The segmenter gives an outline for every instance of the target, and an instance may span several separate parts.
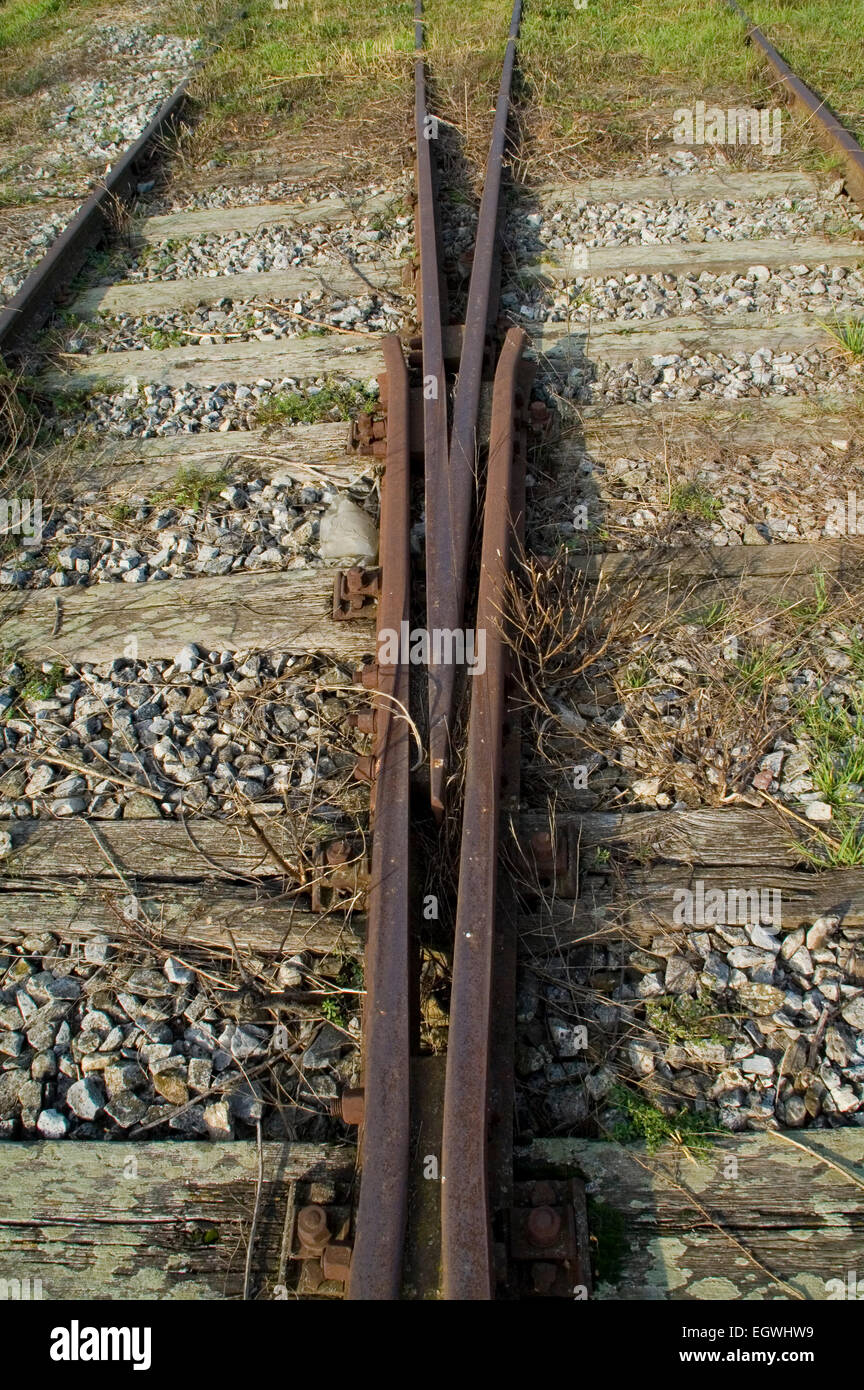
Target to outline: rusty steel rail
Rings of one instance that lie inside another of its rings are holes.
[[[521,360],[528,335],[516,326],[508,332],[495,375],[476,625],[485,635],[486,673],[474,677],[469,719],[444,1106],[442,1161],[442,1226],[443,1288],[445,1299],[491,1300],[495,1289],[489,1192],[490,1049],[494,998],[500,798],[504,761],[505,680],[509,654],[501,626],[514,530],[512,510],[516,411],[525,402],[519,399]]]
[[[409,927],[409,871],[410,849],[409,789],[411,742],[408,667],[400,660],[391,665],[379,661],[375,705],[374,833],[367,913],[366,994],[364,1013],[364,1110],[361,1137],[361,1181],[348,1295],[353,1300],[397,1299],[400,1295],[408,1193],[410,1103],[411,1001],[411,935]],[[387,450],[381,499],[380,592],[376,631],[401,633],[401,623],[408,618],[410,581],[409,537],[410,397],[408,372],[399,338],[392,334],[383,339],[386,374]]]
[[[498,315],[500,268],[496,245],[500,191],[517,39],[521,22],[522,0],[514,0],[478,219],[461,353],[453,404],[453,419],[447,470],[431,477],[427,458],[427,624],[430,631],[453,631],[462,627],[465,605],[469,544],[477,468],[477,424],[484,367]],[[452,664],[429,664],[429,712],[430,792],[433,809],[440,816],[444,806],[444,790],[452,730],[456,671]]]
[[[115,221],[117,208],[129,201],[138,179],[141,164],[159,141],[165,139],[175,128],[188,98],[188,77],[175,90],[160,108],[143,133],[110,170],[103,185],[89,197],[24,281],[17,293],[0,314],[0,353],[11,353],[21,348],[47,321],[58,295],[67,289],[89,254],[109,233]]]
[[[727,0],[728,6],[747,24],[747,36],[763,53],[792,102],[810,114],[815,123],[814,128],[823,145],[833,153],[840,153],[846,167],[846,182],[849,193],[864,208],[864,150],[849,130],[844,127],[824,100],[819,98],[792,70],[759,27],[753,24],[736,0]]]
[[[194,77],[218,49],[221,39],[215,37],[192,65],[189,73],[160,107],[141,135],[127,148],[108,172],[102,185],[91,194],[23,282],[15,296],[0,312],[0,355],[13,354],[21,350],[47,321],[57,300],[68,288],[84,264],[88,254],[111,235],[116,226],[118,213],[132,202],[142,167],[159,146],[174,133],[190,100],[189,87]],[[221,31],[222,37],[246,16],[242,6],[229,15]]]
[[[450,496],[448,469],[448,411],[443,339],[436,173],[431,149],[439,127],[428,111],[425,68],[422,0],[415,0],[415,48],[418,54],[414,65],[417,208],[416,228],[420,262],[420,292],[418,296],[422,341],[423,410],[423,438],[425,481],[427,578],[429,595],[436,594],[451,565],[449,524]],[[445,755],[430,733],[430,777],[433,787],[440,785]],[[433,679],[430,667],[430,730],[432,718]],[[433,790],[432,801],[440,812],[443,804]],[[435,626],[429,617],[430,631]]]

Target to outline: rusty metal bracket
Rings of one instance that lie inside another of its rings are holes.
[[[532,876],[538,880],[538,886],[552,895],[576,899],[579,895],[579,863],[578,842],[563,828],[556,832],[554,839],[549,831],[541,831],[534,834],[525,842],[519,841],[519,851]]]
[[[592,1290],[585,1186],[577,1179],[564,1180],[535,1180],[515,1184],[516,1203],[510,1212],[509,1255],[514,1268],[517,1297],[587,1298]]]
[[[323,913],[343,910],[356,902],[359,895],[365,893],[371,872],[369,853],[365,843],[359,836],[319,842],[316,847],[313,859],[315,877],[309,889],[312,912]]]
[[[334,581],[332,616],[334,620],[347,621],[368,617],[380,594],[381,584],[381,567],[364,568],[353,567],[345,571],[338,571]]]
[[[349,434],[349,449],[356,454],[373,456],[377,458],[386,457],[386,419],[368,412],[363,412],[352,419]]]

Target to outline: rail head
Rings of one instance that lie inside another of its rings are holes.
[[[411,937],[409,926],[410,819],[409,812],[411,731],[408,719],[408,669],[400,656],[392,667],[379,665],[375,736],[376,780],[372,861],[367,903],[367,990],[364,1011],[364,1111],[361,1138],[362,1172],[348,1294],[351,1300],[392,1300],[400,1298],[408,1199],[410,1144],[410,1007]],[[387,449],[382,494],[382,586],[378,616],[378,635],[387,627],[398,629],[408,613],[409,553],[410,394],[408,373],[399,338],[390,334],[383,342],[387,379]]]
[[[461,628],[464,616],[471,521],[476,481],[478,443],[477,424],[489,332],[498,315],[497,283],[500,277],[497,242],[498,217],[512,82],[523,0],[514,0],[486,167],[469,286],[463,339],[454,397],[449,452],[437,470],[431,507],[427,505],[427,542],[434,578],[428,589],[428,628],[449,631]],[[456,681],[454,667],[432,662],[429,669],[430,746],[430,787],[432,804],[437,816],[443,814],[445,781],[448,767]]]
[[[453,1300],[489,1300],[495,1295],[488,1168],[489,1091],[497,901],[498,856],[507,648],[501,625],[513,534],[511,504],[517,403],[521,361],[528,335],[516,326],[508,332],[495,375],[476,629],[485,639],[485,671],[474,678],[469,719],[444,1106],[442,1158],[442,1241],[444,1297]]]

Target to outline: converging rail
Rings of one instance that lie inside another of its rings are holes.
[[[428,1097],[416,1094],[409,1054],[416,1050],[415,1029],[406,1016],[416,992],[416,949],[405,950],[412,907],[405,824],[398,821],[409,774],[402,760],[392,803],[382,762],[375,811],[376,862],[391,866],[394,916],[385,922],[375,872],[370,905],[369,976],[364,1077],[366,1111],[351,1297],[398,1297],[400,1278],[398,1232],[412,1226],[406,1208],[411,1181],[406,1141],[410,1115],[415,1131],[440,1136],[440,1285],[419,1294],[454,1300],[488,1300],[521,1287],[509,1264],[521,1258],[536,1275],[531,1291],[564,1295],[573,1285],[589,1287],[582,1216],[550,1183],[520,1200],[513,1165],[513,1071],[516,941],[512,885],[500,867],[502,807],[518,807],[519,728],[505,628],[508,582],[525,510],[524,482],[534,364],[524,358],[529,339],[522,328],[510,327],[500,353],[498,223],[512,82],[523,3],[514,0],[478,217],[464,325],[449,325],[444,278],[440,269],[439,180],[435,157],[436,119],[429,109],[422,3],[415,0],[416,229],[419,257],[417,311],[421,326],[422,438],[413,440],[413,457],[423,456],[425,503],[425,605],[427,630],[456,632],[472,618],[485,643],[485,670],[472,676],[464,748],[454,743],[461,692],[456,665],[429,652],[427,706],[428,796],[434,823],[454,814],[461,818],[445,1077],[439,1113],[425,1113]],[[864,156],[855,140],[795,76],[756,27],[748,22],[748,36],[762,48],[793,100],[805,103],[828,142],[845,156],[850,190],[861,196]],[[493,379],[490,437],[484,441],[479,424],[482,390]],[[471,547],[475,510],[481,499],[479,576],[472,580]],[[394,406],[393,372],[388,365],[388,408],[398,433],[405,398]],[[545,848],[537,841],[538,863],[548,849],[551,877],[561,868],[552,840]],[[388,726],[407,739],[406,722],[391,715]],[[393,848],[385,855],[377,842],[393,832]],[[458,365],[449,344],[459,342]]]
[[[410,1119],[409,1098],[411,1019],[411,934],[409,926],[410,853],[410,758],[412,741],[407,663],[399,659],[393,666],[377,662],[377,693],[374,700],[375,762],[372,859],[368,898],[366,962],[367,988],[364,1028],[365,1086],[363,1129],[363,1174],[358,1205],[349,1290],[351,1299],[396,1299],[400,1293],[408,1193]],[[384,342],[386,374],[381,386],[387,409],[387,450],[381,500],[381,581],[377,630],[400,633],[409,613],[409,510],[410,398],[408,373],[399,339],[390,335]]]
[[[491,1210],[486,1182],[492,996],[506,655],[500,620],[514,524],[524,507],[524,447],[520,454],[522,485],[513,490],[519,412],[525,426],[526,387],[534,370],[522,361],[527,338],[522,329],[510,329],[495,375],[476,625],[485,643],[485,670],[472,680],[449,1047],[445,1082],[441,1179],[444,1297],[493,1297]],[[417,298],[422,337],[422,450],[426,507],[426,612],[428,633],[460,631],[468,599],[469,539],[484,442],[477,436],[481,386],[495,360],[501,274],[496,239],[512,79],[522,0],[513,7],[485,177],[453,403],[453,426],[448,438],[448,386],[444,353],[445,297],[440,262],[437,168],[433,156],[438,123],[428,108],[421,0],[415,10],[415,123],[419,281]],[[373,864],[369,900],[368,975],[364,1055],[365,1110],[361,1140],[362,1174],[350,1288],[351,1298],[398,1297],[408,1189],[410,1002],[415,987],[409,981],[408,699],[406,670],[391,677],[393,708],[377,713]],[[394,510],[389,478],[394,469],[399,498],[399,528],[407,517],[407,376],[396,339],[387,341],[387,451],[382,518],[382,587],[377,631],[396,630],[410,609],[402,569],[408,537],[399,529],[396,543],[385,535]],[[453,760],[452,738],[457,674],[453,660],[436,661],[430,650],[428,693],[429,792],[433,814],[440,822],[447,804],[446,779]],[[398,598],[390,595],[388,564],[395,543]]]
[[[459,365],[453,397],[452,427],[446,473],[427,474],[427,622],[430,631],[453,631],[462,627],[465,609],[470,528],[478,482],[478,449],[477,426],[484,369],[494,360],[494,344],[499,311],[500,259],[496,244],[500,196],[512,79],[522,7],[521,0],[514,1],[477,226]],[[455,665],[429,662],[430,792],[435,815],[444,814],[445,782],[450,759],[456,674]]]
[[[525,648],[517,648],[511,614],[521,600],[523,582],[555,569],[543,552],[526,561],[538,515],[532,510],[526,543],[526,478],[532,438],[545,427],[550,411],[539,399],[531,403],[539,369],[537,396],[551,378],[550,398],[575,359],[567,355],[577,336],[556,308],[539,329],[534,305],[518,311],[531,322],[533,341],[525,329],[502,315],[501,204],[506,185],[509,123],[524,0],[501,4],[501,33],[511,12],[485,168],[463,324],[454,322],[443,268],[439,119],[435,115],[434,73],[428,67],[423,0],[414,0],[415,303],[420,341],[407,330],[381,337],[361,331],[352,342],[341,327],[332,333],[300,331],[287,343],[230,343],[203,333],[211,355],[194,349],[202,382],[221,380],[221,363],[265,360],[274,365],[261,380],[295,381],[293,364],[302,361],[296,380],[328,380],[332,364],[365,380],[377,374],[380,410],[372,403],[351,424],[351,445],[381,464],[378,565],[348,571],[309,564],[265,574],[208,570],[189,578],[160,577],[169,582],[138,589],[118,582],[106,602],[106,590],[88,589],[83,572],[81,582],[11,593],[5,607],[7,650],[22,644],[22,660],[97,664],[112,659],[124,638],[141,628],[135,659],[156,661],[188,640],[189,611],[214,649],[224,644],[228,653],[243,643],[250,651],[284,651],[292,662],[326,653],[334,662],[366,663],[354,669],[369,701],[346,720],[372,740],[364,745],[353,775],[369,787],[370,850],[364,841],[355,855],[354,841],[324,839],[309,852],[316,873],[307,878],[304,864],[294,887],[291,857],[297,852],[287,824],[292,805],[278,805],[265,835],[246,803],[223,820],[219,814],[174,818],[155,809],[163,792],[136,779],[119,779],[140,801],[151,799],[142,817],[125,817],[126,802],[118,799],[116,820],[45,814],[37,804],[26,820],[16,802],[2,822],[4,891],[0,894],[0,915],[9,936],[24,939],[19,919],[38,913],[44,929],[78,942],[99,935],[107,940],[134,887],[133,902],[152,905],[154,938],[170,943],[175,922],[185,945],[224,950],[232,955],[239,943],[273,958],[274,979],[287,954],[320,951],[342,968],[343,955],[365,956],[361,1082],[338,1093],[347,1069],[341,1065],[355,1021],[338,1029],[346,1043],[331,1089],[314,1093],[329,1112],[359,1130],[356,1150],[349,1144],[263,1144],[259,1118],[258,1144],[238,1145],[245,1151],[235,1166],[225,1145],[189,1146],[189,1178],[173,1182],[185,1162],[182,1148],[160,1170],[159,1144],[142,1146],[142,1168],[153,1196],[171,1215],[160,1222],[186,1221],[186,1206],[209,1220],[209,1202],[226,1211],[242,1207],[239,1193],[258,1180],[258,1196],[285,1175],[284,1221],[259,1223],[258,1201],[253,1204],[246,1271],[234,1269],[226,1283],[232,1297],[249,1297],[256,1238],[263,1264],[277,1260],[278,1288],[286,1288],[288,1261],[300,1262],[299,1295],[344,1293],[352,1301],[389,1301],[407,1298],[485,1301],[523,1296],[589,1297],[592,1292],[585,1183],[610,1202],[620,1180],[646,1230],[661,1228],[657,1243],[678,1220],[685,1235],[694,1229],[693,1210],[686,1208],[686,1190],[676,1184],[663,1191],[646,1163],[636,1179],[624,1163],[605,1172],[591,1147],[614,1147],[585,1139],[550,1140],[535,1132],[535,1117],[522,1092],[517,1095],[516,1058],[531,1052],[524,1074],[552,1059],[546,1072],[550,1089],[575,1095],[576,1103],[553,1128],[556,1134],[583,1135],[588,1104],[579,1108],[597,1077],[599,1103],[617,1095],[617,1054],[603,1043],[583,1062],[585,1042],[572,1042],[572,1018],[598,1018],[597,1035],[617,1045],[635,1038],[651,1007],[643,1003],[661,998],[671,976],[689,969],[701,1004],[706,977],[682,958],[681,934],[664,954],[654,935],[672,920],[669,904],[696,873],[711,891],[733,881],[737,890],[760,865],[802,921],[826,925],[842,898],[856,931],[864,921],[858,863],[827,872],[805,870],[784,826],[768,821],[768,803],[756,799],[759,784],[774,789],[773,773],[761,762],[746,796],[674,804],[667,794],[632,805],[620,787],[612,786],[612,801],[603,804],[600,796],[566,803],[579,809],[556,824],[553,811],[520,808],[522,713],[530,703]],[[774,597],[782,590],[783,613],[811,600],[804,592],[815,572],[818,596],[849,584],[860,563],[845,536],[819,542],[819,533],[794,530],[795,543],[678,547],[664,540],[658,580],[641,555],[585,547],[585,553],[569,553],[563,567],[566,588],[573,580],[574,605],[583,599],[581,584],[595,585],[605,603],[608,589],[619,608],[626,608],[621,596],[633,576],[639,581],[634,607],[644,602],[647,630],[657,611],[675,596],[711,595],[712,611],[749,601],[750,592]],[[188,82],[182,83],[89,199],[0,315],[0,352],[13,360],[47,321],[90,250],[111,232],[117,203],[131,201],[143,161],[176,125],[187,101]],[[699,432],[741,448],[748,428],[763,442],[804,418],[787,409],[795,399],[774,400],[757,421],[754,402],[712,397],[702,413],[695,388],[666,412],[664,391],[613,395],[581,412],[579,440],[566,439],[579,469],[585,465],[590,443],[591,455],[630,463],[650,427],[665,431],[671,420],[698,443]],[[695,280],[707,264],[707,277],[759,260],[752,268],[763,282],[806,246],[831,268],[858,264],[858,242],[812,235],[592,246],[592,283],[604,273],[632,280],[651,274],[675,278],[678,257]],[[338,454],[347,447],[344,429],[331,416],[317,426],[298,425],[296,436],[260,428],[254,444],[231,443],[222,432],[162,440],[143,436],[148,445],[160,445],[157,463],[147,464],[147,450],[113,458],[116,474],[138,470],[135,482],[181,459],[204,459],[213,474],[234,448],[239,458],[257,460],[266,444],[269,462],[318,481],[316,467],[324,459],[341,487],[353,475]],[[739,314],[732,325],[713,311],[636,323],[628,313],[601,323],[587,337],[598,362],[639,364],[641,352],[655,363],[681,361],[685,351],[715,350],[745,362],[763,330],[757,315]],[[624,922],[645,945],[638,967],[640,980],[619,990],[628,966],[609,949],[607,982],[598,983],[592,956],[590,986],[600,996],[609,1027],[600,1024],[601,1008],[583,1011],[581,994],[575,1006],[551,1010],[560,979],[582,968],[567,958],[560,976],[537,968],[539,1003],[516,1012],[517,943],[554,940],[554,951],[606,951],[606,925]],[[620,181],[629,191],[609,194],[612,179],[573,183],[568,192],[582,204],[618,197],[626,210],[663,198],[683,205],[711,196],[757,200],[734,170],[643,177],[641,173]],[[825,105],[796,75],[736,0],[726,0],[771,65],[781,86],[812,118],[815,130],[845,164],[847,190],[864,206],[864,150]],[[145,296],[171,307],[181,296],[263,293],[247,273],[109,287],[107,302],[121,306],[143,302]],[[102,362],[123,377],[128,358],[157,382],[183,381],[192,353],[174,350],[89,354],[60,379],[98,382]],[[322,217],[324,204],[341,225],[358,211],[396,205],[396,194],[358,194],[269,206],[266,218],[276,226],[287,208],[301,226]],[[124,1187],[110,1150],[124,1157],[134,1144],[68,1145],[76,1150],[68,1171],[112,1194]],[[58,1144],[42,1145],[22,1201],[28,1206],[28,1222],[55,1225],[55,1206],[70,1195],[44,1197],[56,1187],[46,1176]],[[566,709],[577,748],[593,750],[586,727],[592,707],[606,736],[624,707],[617,683],[610,699]],[[695,1239],[704,1243],[681,1282],[712,1282],[715,1227],[718,1239],[726,1233],[711,1219],[695,1223]],[[770,1197],[778,1202],[769,1134],[724,1135],[721,1143],[746,1140]],[[817,420],[807,416],[805,428],[844,452],[843,399]],[[755,175],[760,187],[784,198],[819,187],[808,173]],[[290,986],[266,995],[268,1007],[299,1006],[305,1022],[321,994]],[[785,323],[781,309],[765,321],[794,343],[812,344],[814,314]],[[839,1053],[846,1037],[835,1017],[846,1004],[836,986],[836,1008],[825,1005],[816,1040],[826,1033]],[[635,1297],[656,1297],[656,1270],[647,1262],[628,1276]],[[543,253],[543,266],[528,266],[525,278],[566,281],[571,268]],[[111,1197],[112,1238],[125,1261],[125,1243],[132,1239],[122,1224],[123,1197]],[[449,974],[449,999],[436,1012],[420,1008],[427,967],[435,965],[436,1003],[445,996]],[[407,640],[414,623],[426,622],[425,658],[415,672]],[[798,1031],[778,1064],[773,1104],[782,1123],[786,1060],[799,1041]],[[651,1081],[671,1076],[672,1047],[650,1052]],[[800,1107],[829,1116],[828,1132],[838,1111],[812,1109],[821,1102],[812,1075],[800,1097]],[[571,1145],[567,1177],[537,1178],[537,1173],[556,1172],[555,1144]],[[331,288],[367,278],[363,266],[333,269]],[[388,289],[398,283],[398,261],[373,262]],[[745,977],[760,1007],[780,989]],[[828,1209],[829,1236],[846,1220],[841,1197]],[[222,208],[223,223],[259,217],[258,209]],[[88,880],[82,867],[96,842],[105,860]],[[317,282],[320,266],[289,271],[292,284]],[[699,1035],[693,1055],[702,1066],[706,1048],[723,1050],[721,1042]],[[146,218],[144,228],[161,223],[163,237],[185,213]],[[425,505],[425,554],[420,554],[412,529]],[[65,743],[60,768],[92,774],[93,765],[72,761]],[[720,1207],[729,1192],[720,1190],[720,1177],[707,1179],[712,1203]],[[468,675],[464,657],[471,624],[474,654],[482,658]],[[799,1189],[809,1180],[799,1157],[792,1188],[797,1203]],[[106,309],[102,290],[88,292],[89,313]],[[89,1240],[77,1210],[57,1217],[81,1229],[80,1241]],[[363,912],[332,925],[350,898],[351,908],[363,901]],[[433,886],[434,926],[426,927],[424,905]],[[100,1296],[111,1297],[112,1283],[104,1274],[94,1282]],[[580,854],[597,855],[589,877],[580,869]],[[794,954],[809,961],[809,940],[804,932]],[[57,713],[61,699],[39,701],[44,715]],[[510,870],[520,860],[533,872],[522,881]],[[769,1205],[771,1241],[783,1225]],[[588,344],[580,346],[575,392],[583,392],[579,372]],[[776,1296],[770,1278],[754,1297]],[[572,1050],[555,1050],[555,1027]],[[749,945],[735,948],[744,963],[754,954]],[[799,1074],[815,1073],[814,1050]],[[543,495],[564,506],[565,490]],[[200,676],[188,708],[197,712]],[[854,937],[860,979],[864,981],[864,963]],[[197,1092],[181,1105],[181,1114],[197,1103]],[[158,1251],[169,1248],[169,1233],[161,1233]],[[725,962],[710,952],[720,979]],[[639,993],[647,970],[652,993]],[[661,699],[657,717],[672,724]],[[57,390],[56,377],[43,376],[43,385]],[[756,1258],[752,1268],[768,1276],[767,1266]],[[190,668],[183,654],[175,659],[179,671]],[[543,597],[533,598],[539,625]],[[525,773],[525,802],[534,796]],[[529,472],[541,480],[546,462]],[[627,499],[642,495],[634,481]],[[514,1142],[514,1134],[529,1135],[531,1142]],[[571,525],[561,549],[570,551]],[[619,919],[609,906],[625,904]],[[782,1216],[795,1241],[791,1216]],[[691,1067],[691,1053],[675,1044]],[[201,210],[198,233],[210,214]],[[569,588],[561,611],[569,615]],[[568,751],[560,757],[569,777]],[[0,1226],[17,1227],[7,1214]],[[862,991],[848,987],[853,1003]],[[769,1016],[754,1009],[758,1024]],[[212,872],[199,878],[204,861]],[[733,1258],[743,1246],[733,1239]],[[568,366],[555,376],[563,356]],[[187,714],[187,696],[177,704]],[[139,1231],[134,1242],[148,1246]]]
[[[507,648],[502,628],[513,539],[523,511],[527,398],[534,367],[522,361],[528,335],[516,326],[508,332],[495,375],[476,625],[485,634],[486,670],[473,682],[465,763],[465,784],[444,1107],[442,1162],[442,1240],[444,1296],[449,1299],[491,1299],[495,1290],[488,1164],[489,1095],[495,972],[496,926],[499,920],[498,883],[500,801],[504,777],[504,733],[506,706]]]

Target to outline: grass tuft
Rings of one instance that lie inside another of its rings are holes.
[[[673,513],[683,513],[696,516],[706,521],[713,521],[721,509],[722,503],[698,480],[686,483],[674,485],[670,491],[669,508]]]
[[[179,469],[174,481],[170,487],[154,494],[150,499],[152,505],[174,504],[186,510],[198,511],[202,505],[217,495],[230,480],[230,475],[224,469],[213,472],[205,472],[192,466]]]
[[[694,1112],[683,1108],[670,1115],[666,1115],[625,1087],[618,1084],[610,1093],[610,1100],[624,1112],[625,1119],[613,1128],[613,1137],[620,1143],[644,1141],[650,1154],[665,1144],[671,1142],[705,1157],[711,1150],[711,1135],[717,1128],[716,1121],[711,1116]]]
[[[296,392],[275,394],[260,406],[257,412],[258,423],[263,425],[276,424],[315,423],[336,419],[349,420],[353,414],[366,410],[375,399],[362,386],[343,386],[330,383],[314,394],[303,394]]]
[[[844,351],[849,358],[858,361],[864,359],[864,318],[851,318],[842,320],[838,318],[831,322],[826,322],[822,324]]]

